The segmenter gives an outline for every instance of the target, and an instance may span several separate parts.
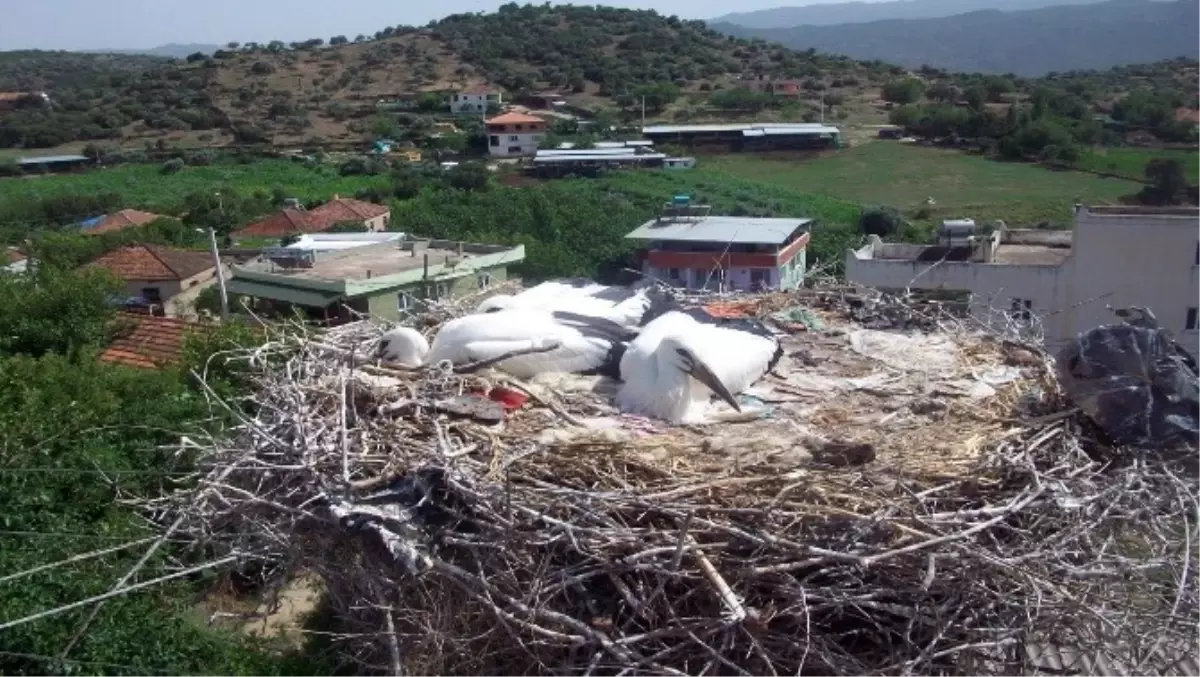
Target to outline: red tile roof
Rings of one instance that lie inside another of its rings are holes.
[[[4,251],[4,264],[13,264],[24,260],[28,257],[16,247],[7,247]]]
[[[100,361],[142,368],[154,368],[177,363],[180,358],[185,333],[202,329],[205,325],[176,318],[160,317],[120,311],[118,318],[133,325],[131,332],[112,341],[99,357]]]
[[[234,233],[234,236],[243,237],[249,236],[276,237],[307,232],[312,232],[308,219],[308,213],[292,209],[285,209],[279,212],[274,213],[257,222],[253,223]]]
[[[109,215],[93,227],[82,232],[89,235],[116,231],[135,226],[143,225],[163,217],[157,214],[131,209],[124,209]]]
[[[1200,123],[1200,111],[1184,107],[1176,108],[1175,115],[1175,119],[1178,121],[1184,121]]]
[[[105,268],[122,280],[181,280],[215,268],[211,254],[207,252],[182,250],[152,245],[132,244],[107,253],[91,262],[86,266]]]
[[[310,211],[303,211],[288,209],[273,214],[234,233],[238,237],[256,236],[261,237],[280,237],[288,235],[326,231],[337,223],[350,221],[361,222],[390,213],[390,208],[372,203],[350,198],[341,198],[335,195],[330,201]]]
[[[544,119],[539,117],[513,112],[508,112],[487,120],[485,124],[500,124],[498,125],[513,124],[544,123]]]

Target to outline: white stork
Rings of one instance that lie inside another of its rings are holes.
[[[677,307],[669,292],[649,283],[642,283],[629,287],[601,285],[585,278],[564,278],[545,282],[515,295],[496,295],[484,300],[477,308],[477,312],[484,313],[516,309],[570,312],[576,314],[606,319],[629,328],[642,326],[653,318]]]
[[[616,378],[626,343],[635,336],[633,332],[608,320],[565,312],[553,313],[535,310],[498,310],[490,313],[469,315],[447,322],[436,335],[430,348],[423,347],[424,340],[414,329],[395,328],[381,338],[378,356],[398,360],[407,359],[410,367],[438,363],[444,360],[459,364],[495,359],[513,352],[545,350],[518,355],[501,360],[495,366],[519,378],[529,379],[541,373],[558,372],[607,375]]]
[[[674,424],[705,422],[711,397],[714,393],[740,413],[741,409],[734,395],[743,391],[773,368],[783,354],[780,343],[762,323],[749,320],[722,320],[711,316],[702,310],[669,312],[648,323],[626,349],[620,363],[620,375],[623,383],[616,396],[616,404],[622,410],[663,419]]]

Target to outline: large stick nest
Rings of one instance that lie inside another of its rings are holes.
[[[446,412],[445,401],[501,383],[503,376],[435,368],[408,373],[355,364],[347,355],[369,349],[381,330],[363,321],[314,336],[298,326],[275,328],[268,343],[221,357],[246,361],[257,387],[250,402],[228,404],[243,418],[227,438],[191,444],[207,476],[196,489],[150,503],[157,516],[206,546],[320,577],[342,625],[345,650],[372,669],[430,674],[770,674],[1029,673],[1054,650],[1110,663],[1121,671],[1166,671],[1181,652],[1195,652],[1195,485],[1167,464],[1094,443],[1058,393],[1049,359],[1041,350],[966,331],[962,323],[898,300],[828,291],[750,299],[762,314],[800,301],[826,327],[798,335],[787,361],[796,379],[838,367],[855,386],[814,394],[774,376],[779,392],[801,394],[790,404],[780,397],[769,420],[677,429],[614,413],[600,394],[515,384],[536,396],[498,425]],[[888,381],[863,377],[868,360],[842,347],[812,356],[867,323],[915,328],[954,342],[968,371],[1019,352],[1020,376],[981,401],[939,391],[927,373],[886,391]],[[618,426],[580,428],[599,413]],[[775,444],[745,451],[773,429]]]

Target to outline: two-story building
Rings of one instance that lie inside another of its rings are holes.
[[[532,156],[536,154],[539,145],[546,136],[547,124],[545,120],[535,116],[513,112],[509,112],[486,120],[489,154],[493,157],[511,157]]]
[[[492,284],[506,279],[508,268],[524,260],[524,246],[485,245],[439,240],[422,240],[405,238],[366,245],[345,241],[348,247],[333,249],[318,247],[283,247],[263,250],[263,260],[232,267],[232,278],[227,286],[229,294],[253,297],[266,311],[301,310],[312,320],[333,324],[349,321],[363,315],[386,320],[397,320],[407,311],[418,309],[423,302],[442,301],[486,290]]]
[[[490,106],[502,106],[502,95],[500,90],[486,86],[479,86],[466,89],[452,95],[450,101],[450,110],[453,115],[464,115],[471,114],[480,116],[486,113]]]
[[[682,196],[664,206],[662,214],[628,234],[625,238],[647,242],[642,265],[643,274],[681,288],[735,291],[790,290],[802,285],[806,264],[806,248],[810,239],[812,220],[800,218],[754,218],[709,215],[708,206],[692,204]]]
[[[1000,323],[1028,334],[1043,336],[1048,349],[1059,350],[1082,331],[1118,321],[1109,308],[1149,307],[1163,328],[1169,330],[1192,355],[1200,354],[1197,311],[1200,267],[1200,212],[1196,208],[1102,207],[1078,206],[1073,231],[1019,230],[943,234],[943,241],[931,246],[885,243],[875,236],[862,248],[846,252],[845,277],[852,283],[893,291],[908,289],[957,291],[968,297],[972,315],[991,327]]]

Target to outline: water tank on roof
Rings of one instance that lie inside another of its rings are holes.
[[[944,220],[938,230],[939,236],[953,239],[966,238],[976,233],[976,223],[971,219],[951,219]]]
[[[675,195],[672,199],[672,206],[687,206],[690,202],[690,195],[682,194],[684,195]]]

